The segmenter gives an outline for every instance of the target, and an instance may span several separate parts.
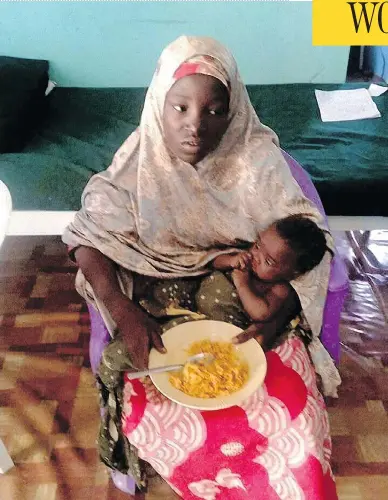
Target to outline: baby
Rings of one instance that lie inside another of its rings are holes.
[[[229,322],[244,330],[255,324],[269,321],[277,315],[287,301],[287,296],[293,291],[289,282],[309,271],[319,264],[328,249],[324,232],[312,220],[300,215],[292,215],[276,222],[262,232],[257,240],[248,251],[238,252],[217,257],[212,264],[214,271],[202,280],[198,287],[198,280],[161,280],[153,288],[152,296],[145,296],[138,301],[145,310],[164,323],[163,331],[182,322],[198,319],[210,319]]]
[[[266,322],[271,320],[280,310],[291,290],[290,282],[311,270],[320,263],[327,251],[331,252],[326,243],[325,233],[313,221],[302,215],[292,215],[285,218],[278,220],[260,234],[257,240],[248,251],[238,253],[218,256],[213,262],[214,269],[221,271],[232,271],[231,276],[239,299],[249,322]],[[209,297],[215,294],[221,294],[221,283],[225,276],[221,278],[220,273],[213,273],[206,281],[201,288],[198,299],[201,303],[201,297]],[[236,309],[234,314],[230,314],[228,320],[239,320],[237,323],[242,322],[241,314],[236,314]],[[232,298],[236,297],[236,293],[231,292]],[[219,287],[214,292],[214,285]]]

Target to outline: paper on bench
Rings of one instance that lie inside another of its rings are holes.
[[[329,91],[314,90],[320,111],[322,122],[344,121],[382,117],[368,90],[364,88],[358,89]]]
[[[368,91],[372,97],[376,97],[381,95],[387,91],[388,89],[388,87],[379,85],[373,83],[369,86]]]

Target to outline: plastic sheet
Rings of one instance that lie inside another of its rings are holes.
[[[365,358],[373,358],[384,365],[388,365],[388,231],[379,231],[352,231],[344,233],[335,233],[336,244],[339,252],[345,260],[349,273],[349,281],[350,289],[345,302],[341,317],[340,336],[343,352],[364,366],[371,366],[370,362],[365,365]]]

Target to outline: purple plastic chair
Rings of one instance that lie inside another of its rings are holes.
[[[336,253],[331,263],[328,291],[324,310],[321,340],[323,344],[337,364],[339,363],[340,354],[339,327],[340,316],[346,295],[348,291],[348,277],[345,265],[341,257]],[[91,325],[91,334],[89,347],[91,367],[93,372],[96,373],[101,357],[103,350],[110,340],[110,336],[100,315],[92,306],[88,305]],[[284,156],[296,181],[297,181],[306,197],[313,201],[326,219],[326,215],[323,206],[317,191],[307,172],[300,166],[298,162],[287,153],[283,151]],[[116,486],[121,490],[132,495],[135,493],[136,485],[132,477],[123,474],[117,471],[111,471],[112,479]]]
[[[88,303],[88,307],[90,318],[90,329],[91,333],[89,347],[89,351],[91,368],[93,373],[96,374],[101,358],[103,350],[110,341],[110,335],[99,312],[92,306]],[[133,478],[116,470],[110,470],[112,480],[117,488],[130,495],[135,495],[136,489],[136,484]]]
[[[333,260],[332,258],[327,296],[325,305],[321,335],[321,341],[336,363],[339,364],[340,356],[339,321],[345,298],[349,287],[347,270],[344,261],[336,252]],[[327,221],[327,218],[321,201],[317,191],[309,175],[300,165],[296,160],[287,153],[283,151],[284,156],[293,175],[307,198],[313,201]]]

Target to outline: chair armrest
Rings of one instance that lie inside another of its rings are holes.
[[[349,282],[348,275],[345,263],[341,256],[337,253],[336,253],[331,263],[331,270],[329,284],[328,289],[330,292],[345,291],[349,288]]]

